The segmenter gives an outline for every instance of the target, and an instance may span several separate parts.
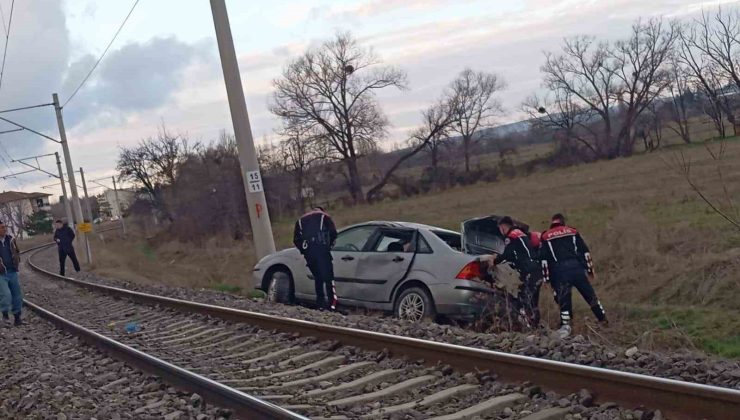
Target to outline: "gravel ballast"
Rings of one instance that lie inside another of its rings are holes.
[[[552,412],[564,414],[560,418],[629,418],[643,418],[638,412],[611,404],[596,405],[577,394],[563,396],[543,391],[534,384],[504,384],[497,381],[495,372],[460,373],[441,363],[431,367],[423,367],[423,361],[389,357],[386,351],[370,351],[298,335],[264,330],[241,323],[233,323],[205,316],[139,304],[95,292],[33,272],[26,272],[23,279],[29,299],[42,306],[89,328],[184,368],[257,396],[289,396],[274,402],[313,418],[335,417],[354,418],[377,412],[379,418],[418,419],[451,415],[480,406],[495,403],[473,417],[490,419],[495,418],[527,419],[530,414]],[[318,358],[332,356],[343,359],[335,365],[287,374],[280,377],[266,378],[271,372],[306,366]],[[459,386],[468,386],[467,391],[440,402],[421,407],[414,404],[426,396]],[[134,417],[145,418],[146,411],[161,410],[169,402],[163,398],[150,398]],[[364,366],[338,375],[320,379],[323,374],[358,364]],[[412,408],[384,416],[382,409],[411,403]],[[127,330],[131,322],[141,327],[134,332]],[[118,381],[111,376],[109,380],[116,386],[123,386]],[[217,339],[220,335],[229,333],[228,337]],[[158,418],[167,418],[164,412]],[[651,416],[658,412],[649,411]]]
[[[49,323],[26,310],[24,316],[24,324],[19,327],[0,325],[0,341],[4,349],[0,353],[0,418],[7,419],[117,419],[216,419],[228,417],[229,412],[212,406],[205,408],[198,395],[180,391],[163,383],[159,378],[149,375],[111,358],[75,338],[55,329]]]
[[[98,276],[93,273],[80,273],[72,276],[86,281],[148,293],[274,315],[410,337],[561,361],[717,386],[740,389],[740,361],[716,359],[688,352],[667,354],[643,351],[635,348],[610,347],[592,342],[583,336],[577,335],[562,340],[545,331],[540,333],[480,333],[453,326],[430,323],[416,324],[377,314],[367,315],[352,313],[346,316],[314,310],[306,307],[281,305],[222,292],[156,285],[145,285]],[[37,253],[32,260],[42,267],[54,271],[58,270],[55,249]]]

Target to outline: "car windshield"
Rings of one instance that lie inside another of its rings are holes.
[[[456,233],[439,231],[432,231],[435,235],[444,241],[448,246],[457,251],[461,251],[462,247],[461,246],[461,235]]]

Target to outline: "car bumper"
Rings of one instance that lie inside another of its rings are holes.
[[[482,296],[491,293],[492,289],[482,284],[475,282],[463,281],[458,284],[453,285],[449,284],[443,284],[430,287],[435,300],[435,304],[438,314],[446,316],[450,318],[466,320],[474,320],[483,312],[484,306]]]

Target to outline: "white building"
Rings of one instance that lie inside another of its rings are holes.
[[[50,194],[42,193],[29,193],[13,191],[0,192],[0,219],[7,227],[8,231],[11,235],[23,237],[24,233],[23,227],[28,218],[34,213],[41,211],[51,212],[51,207],[49,201]]]
[[[117,195],[120,202],[119,204],[116,200],[116,193],[112,190],[107,190],[99,197],[100,209],[101,213],[112,218],[120,218],[121,216],[118,211],[119,208],[125,213],[128,208],[136,199],[136,195],[134,191],[123,189],[125,190],[118,190]]]

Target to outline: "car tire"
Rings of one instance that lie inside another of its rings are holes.
[[[284,269],[276,269],[271,271],[268,282],[267,293],[267,301],[277,303],[287,304],[292,302],[292,278],[289,272]]]
[[[402,291],[397,298],[394,307],[394,316],[401,319],[413,322],[432,321],[436,316],[436,309],[433,301],[428,291],[420,287],[411,287]]]

